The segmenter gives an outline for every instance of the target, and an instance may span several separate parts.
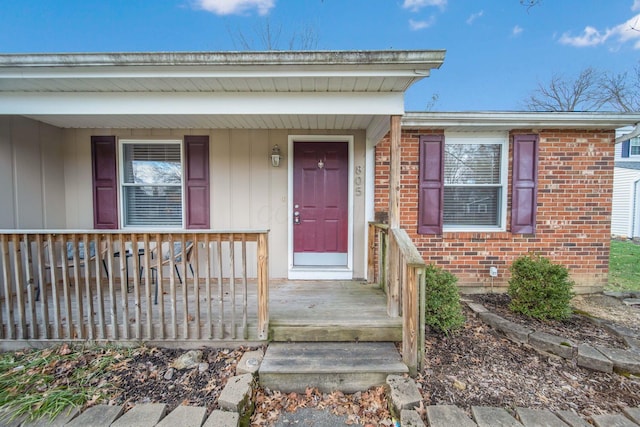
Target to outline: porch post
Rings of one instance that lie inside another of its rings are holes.
[[[400,224],[400,163],[401,155],[400,151],[401,145],[401,123],[400,125],[401,116],[395,115],[390,117],[390,152],[389,193],[389,227],[392,229],[399,228]]]
[[[258,340],[268,340],[269,318],[269,305],[268,307],[269,295],[268,254],[268,232],[258,234],[257,248],[258,254]]]
[[[387,309],[388,315],[392,317],[398,317],[400,314],[400,288],[399,265],[398,247],[392,235],[392,230],[400,227],[400,161],[401,155],[400,150],[401,134],[400,115],[395,115],[390,117],[390,150],[389,193],[389,226],[390,230],[389,237],[389,263]]]

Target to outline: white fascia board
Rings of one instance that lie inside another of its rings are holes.
[[[187,78],[264,78],[279,78],[354,77],[414,77],[418,79],[429,76],[429,70],[413,69],[366,69],[361,68],[352,70],[333,69],[265,69],[265,67],[236,69],[214,69],[203,67],[168,67],[147,67],[140,69],[123,68],[113,69],[104,67],[94,68],[63,70],[54,68],[40,69],[20,69],[0,70],[0,81],[4,79],[75,79],[79,78],[88,79],[126,79]]]
[[[588,112],[458,112],[407,112],[402,119],[402,126],[406,128],[414,127],[418,128],[422,127],[463,130],[465,128],[475,129],[482,128],[489,130],[533,129],[614,129],[640,122],[640,113],[610,113]]]
[[[363,93],[338,93],[334,92],[312,93],[270,93],[248,92],[213,93],[171,92],[151,93],[14,93],[0,93],[0,114],[33,115],[59,115],[160,114],[215,114],[219,115],[232,114],[325,114],[376,115],[403,114],[404,109],[403,93]]]

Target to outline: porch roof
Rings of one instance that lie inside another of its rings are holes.
[[[388,115],[404,114],[403,93],[414,83],[429,75],[431,70],[442,65],[445,53],[442,49],[414,51],[314,51],[107,53],[20,54],[0,54],[0,114],[24,115],[62,128],[287,128],[322,129],[365,129],[377,135],[388,130]]]

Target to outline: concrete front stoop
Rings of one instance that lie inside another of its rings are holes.
[[[282,391],[303,393],[308,387],[317,388],[322,392],[330,392],[338,390],[348,394],[366,390],[371,387],[384,385],[388,375],[402,375],[408,373],[408,368],[401,360],[400,354],[392,342],[364,342],[358,343],[330,342],[314,343],[273,343],[269,345],[259,370],[260,385],[269,389]]]

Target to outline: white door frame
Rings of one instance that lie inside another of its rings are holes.
[[[288,135],[288,212],[287,216],[288,224],[288,279],[293,280],[351,280],[353,276],[353,212],[354,208],[353,193],[353,181],[354,137],[350,135]],[[321,267],[293,266],[293,254],[294,250],[293,243],[293,198],[294,144],[297,141],[334,142],[343,142],[348,143],[348,237],[347,267]]]

